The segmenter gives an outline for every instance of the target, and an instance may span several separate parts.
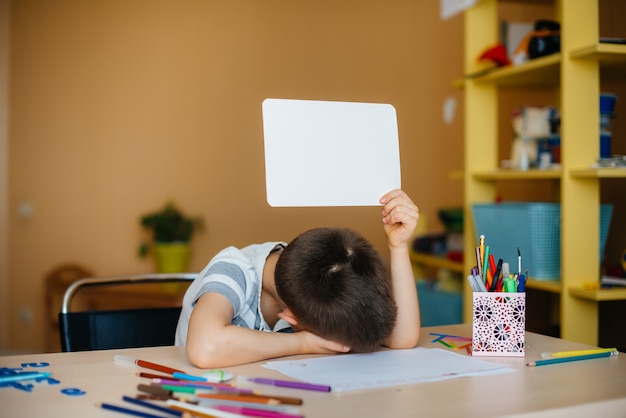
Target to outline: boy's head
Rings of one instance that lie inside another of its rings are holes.
[[[321,228],[308,231],[295,238],[284,250],[276,264],[275,281],[277,294],[297,319],[301,327],[325,338],[345,344],[354,352],[366,352],[376,350],[390,334],[395,323],[397,309],[392,296],[389,278],[383,262],[370,243],[354,231],[338,228]]]

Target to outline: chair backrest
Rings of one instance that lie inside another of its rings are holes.
[[[196,277],[196,273],[170,273],[166,274],[144,274],[80,279],[71,284],[64,295],[61,311],[58,316],[62,351],[66,352],[170,345],[174,345],[175,333],[181,307],[158,307],[130,309],[104,310],[95,310],[76,312],[70,312],[73,297],[82,289],[90,287],[111,286],[134,284],[176,282],[190,282]]]

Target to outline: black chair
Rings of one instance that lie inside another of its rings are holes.
[[[94,310],[75,312],[70,312],[72,300],[81,289],[97,286],[112,286],[131,284],[178,282],[190,282],[196,277],[197,273],[169,273],[167,274],[143,274],[80,279],[71,284],[64,295],[61,311],[58,315],[62,351],[67,352],[173,345],[175,337],[175,332],[181,309],[180,306],[169,307],[126,309],[120,310]]]

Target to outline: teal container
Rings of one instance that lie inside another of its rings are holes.
[[[560,280],[561,273],[560,254],[561,250],[560,231],[561,220],[559,203],[519,203],[507,202],[495,204],[473,204],[473,216],[476,235],[476,242],[478,246],[479,235],[485,235],[486,245],[490,245],[490,253],[494,255],[495,260],[502,258],[504,263],[509,263],[511,273],[518,272],[518,247],[522,257],[522,270],[528,269],[530,277],[537,280],[554,281]],[[613,209],[612,205],[602,204],[600,208],[600,244],[599,253],[602,260]]]

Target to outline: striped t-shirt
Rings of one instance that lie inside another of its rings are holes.
[[[283,246],[287,244],[280,242],[269,242],[261,244],[254,244],[240,249],[233,247],[228,247],[217,254],[191,284],[187,290],[183,299],[182,309],[177,328],[175,345],[185,345],[187,337],[188,325],[191,314],[196,302],[204,293],[215,292],[223,295],[230,301],[233,307],[233,316],[231,324],[263,331],[272,331],[263,316],[260,307],[260,301],[262,286],[262,276],[267,256],[278,246]],[[290,325],[285,321],[279,319],[273,330],[277,331]]]

